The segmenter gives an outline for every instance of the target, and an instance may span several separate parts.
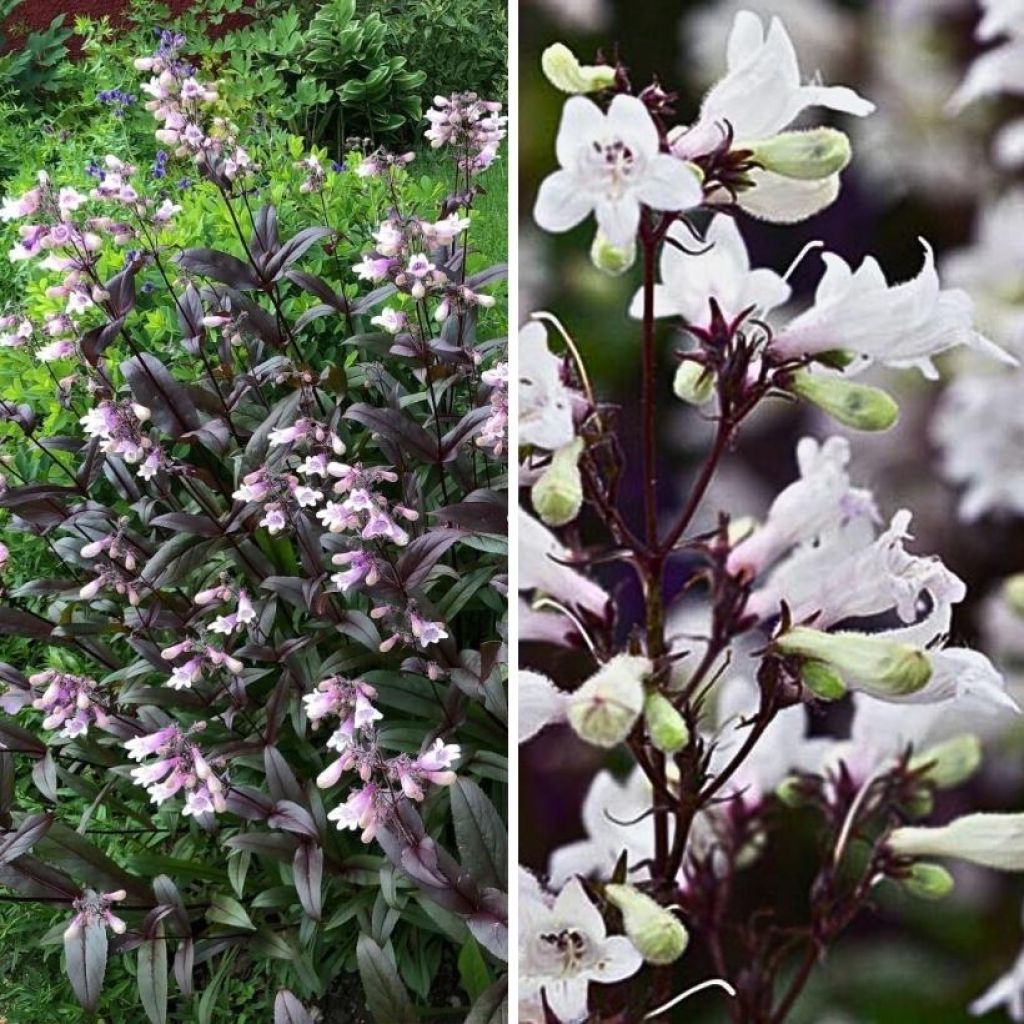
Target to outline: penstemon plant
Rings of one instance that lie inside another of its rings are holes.
[[[405,185],[411,156],[378,152],[331,167],[315,152],[298,159],[299,191],[325,219],[287,235],[266,193],[275,183],[230,122],[217,91],[187,60],[184,37],[165,31],[155,54],[136,60],[163,152],[152,174],[113,154],[89,168],[93,186],[85,191],[40,172],[35,188],[4,200],[1,216],[20,225],[12,259],[32,266],[33,312],[9,314],[3,344],[49,367],[62,408],[42,421],[28,404],[2,403],[6,457],[0,507],[47,548],[54,572],[4,595],[0,632],[30,640],[32,666],[3,665],[0,726],[0,883],[25,899],[69,908],[43,944],[62,942],[69,981],[86,1011],[100,1009],[109,955],[133,956],[142,1008],[154,1024],[174,1018],[195,998],[199,1020],[209,1020],[225,973],[235,962],[259,965],[280,988],[266,997],[276,1022],[308,1022],[344,972],[358,969],[370,1010],[378,1021],[416,1020],[447,944],[456,948],[466,994],[448,1009],[462,1019],[490,1021],[504,1003],[506,946],[505,823],[505,582],[507,383],[503,338],[481,336],[501,320],[487,289],[505,273],[501,265],[470,271],[472,206],[505,132],[499,105],[466,93],[436,100],[428,138],[452,156],[452,185],[437,212],[410,205]],[[174,243],[173,225],[182,208],[160,181],[184,174],[218,206],[234,237],[226,249]],[[342,232],[331,225],[328,188],[363,207]],[[171,304],[180,330],[173,342],[155,338],[159,304]],[[319,246],[330,256],[324,277],[301,268]]]
[[[983,654],[951,642],[951,616],[967,589],[937,558],[910,553],[909,510],[883,510],[871,491],[856,485],[846,438],[802,439],[796,449],[799,477],[778,494],[761,524],[711,504],[718,472],[748,417],[770,400],[806,401],[852,430],[885,431],[900,411],[888,393],[855,378],[868,367],[914,368],[935,378],[935,357],[953,348],[970,348],[1002,370],[1014,361],[975,330],[968,294],[941,285],[928,244],[918,276],[893,286],[872,257],[855,268],[830,252],[811,304],[794,314],[786,276],[751,266],[740,230],[743,213],[781,224],[802,220],[833,202],[851,154],[847,136],[832,127],[789,128],[794,119],[815,106],[866,118],[873,106],[848,88],[804,83],[784,24],[743,11],[736,16],[727,47],[727,68],[688,123],[678,124],[673,95],[657,83],[636,90],[623,63],[584,65],[561,43],[544,51],[542,68],[553,85],[568,94],[555,145],[559,168],[540,184],[533,219],[547,232],[564,232],[595,216],[592,262],[610,275],[638,266],[641,286],[624,316],[623,337],[635,336],[640,381],[636,407],[622,414],[594,391],[582,346],[549,314],[538,314],[520,331],[520,579],[525,668],[519,676],[520,743],[559,727],[629,766],[625,777],[599,772],[580,811],[587,838],[554,851],[543,873],[520,870],[519,1020],[533,1024],[667,1020],[680,1000],[710,985],[727,991],[727,1013],[739,1024],[783,1024],[830,945],[888,883],[924,899],[948,895],[954,879],[938,859],[955,858],[1002,870],[1024,870],[1024,814],[966,814],[943,826],[928,824],[937,791],[964,783],[979,765],[978,720],[1017,712],[1000,674]],[[663,373],[661,320],[675,325],[671,392],[711,423],[707,450],[682,503],[668,516],[658,471],[669,381]],[[810,823],[816,831],[800,919],[772,904],[771,885],[759,885],[752,910],[747,871]],[[605,590],[607,565],[631,569],[643,595],[639,612],[622,590]],[[842,700],[853,714],[848,736],[832,739],[823,711]],[[619,419],[641,424],[636,445],[618,431]],[[688,963],[713,975],[686,990]],[[638,495],[625,484],[634,453],[640,467]]]

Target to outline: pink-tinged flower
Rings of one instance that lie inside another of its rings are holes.
[[[182,813],[187,816],[222,811],[226,808],[224,783],[206,760],[198,746],[176,727],[172,726],[148,737],[140,737],[125,744],[132,758],[139,761],[154,754],[159,757],[155,762],[132,769],[131,776],[136,784],[144,787],[153,802],[159,805],[184,790],[186,799]]]
[[[236,500],[247,502],[262,502],[270,494],[271,486],[265,470],[261,468],[248,474],[243,477],[242,483],[232,496]]]
[[[299,485],[294,488],[293,495],[300,508],[307,508],[314,507],[324,500],[324,495],[322,491],[305,485]]]
[[[389,258],[381,257],[374,257],[371,253],[363,256],[363,260],[352,267],[354,271],[360,280],[380,281],[386,278],[392,266],[392,262]]]
[[[323,477],[327,475],[327,468],[329,457],[325,452],[313,455],[307,456],[303,463],[297,468],[297,472],[305,476],[319,476]]]
[[[435,264],[431,262],[427,256],[421,252],[413,255],[410,259],[406,268],[406,273],[417,279],[422,279],[432,271],[436,269]]]
[[[94,679],[51,670],[29,676],[29,681],[33,687],[47,687],[42,695],[33,701],[32,707],[47,714],[41,726],[47,730],[60,729],[63,736],[73,739],[87,734],[89,727],[94,724],[102,728],[106,726],[110,719],[101,702],[102,696],[99,685]]]
[[[85,889],[80,897],[73,902],[73,908],[76,912],[64,933],[65,940],[71,939],[87,928],[99,925],[108,928],[115,934],[123,934],[127,928],[125,922],[111,911],[112,904],[125,900],[127,894],[125,890],[118,890],[105,893],[98,893],[91,889]]]
[[[396,334],[404,328],[407,320],[407,315],[403,312],[394,309],[389,307],[385,307],[380,314],[371,319],[371,324],[381,327],[381,329],[390,334]]]
[[[329,813],[328,818],[336,822],[339,830],[362,829],[361,839],[365,844],[371,841],[379,824],[380,812],[378,806],[379,787],[374,784],[369,784],[352,793],[346,802]]]
[[[286,444],[290,444],[305,439],[311,431],[313,425],[308,419],[300,419],[288,427],[278,428],[271,431],[268,436],[268,442],[271,447]]]
[[[264,507],[264,515],[260,521],[260,525],[265,527],[271,535],[275,535],[287,527],[288,521],[283,509],[277,503]]]
[[[360,535],[365,539],[373,539],[379,537],[386,537],[399,546],[405,546],[409,541],[408,533],[396,524],[391,519],[383,510],[377,509],[370,513],[366,524]]]
[[[189,688],[202,677],[202,659],[198,657],[192,657],[185,664],[174,668],[168,681],[168,685],[174,689],[182,689]]]
[[[394,256],[401,250],[405,243],[405,236],[402,230],[391,220],[384,220],[373,234],[377,252],[382,256]]]
[[[0,543],[0,572],[6,567],[9,560],[10,554],[9,550],[6,545]]]
[[[443,627],[443,623],[426,620],[422,618],[415,612],[411,612],[409,617],[410,625],[413,635],[422,646],[428,646],[447,638],[449,635]]]
[[[374,586],[379,580],[379,574],[374,557],[367,552],[359,551],[337,553],[332,556],[332,563],[337,566],[348,565],[347,571],[335,573],[331,577],[332,582],[343,593],[347,593],[351,588],[364,581],[367,586]]]
[[[29,216],[38,211],[41,201],[41,189],[34,188],[18,197],[5,197],[0,208],[0,220],[5,222]]]
[[[156,753],[170,749],[177,738],[181,735],[176,726],[169,726],[153,733],[128,740],[124,744],[130,758],[140,761]]]
[[[37,349],[35,355],[38,362],[49,363],[76,356],[76,348],[74,342],[70,339],[64,338],[52,342]]]
[[[317,511],[316,517],[331,533],[339,533],[352,528],[358,524],[356,517],[345,507],[344,503],[339,503],[328,501],[323,508]]]

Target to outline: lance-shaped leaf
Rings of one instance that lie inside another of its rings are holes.
[[[410,589],[419,586],[427,577],[434,566],[462,535],[461,531],[441,528],[436,528],[413,540],[402,553],[397,565],[397,573],[402,586]]]
[[[175,379],[164,364],[153,355],[143,352],[122,363],[120,369],[128,383],[135,401],[149,409],[154,424],[162,431],[174,439],[198,428],[201,423],[198,411],[184,386]]]
[[[498,887],[506,885],[507,869],[506,828],[496,808],[476,783],[465,777],[459,777],[449,788],[450,798],[458,852],[463,865],[481,885]]]
[[[368,1006],[377,1024],[415,1024],[417,1016],[403,983],[393,962],[373,939],[364,934],[358,938],[356,954],[359,972]]]
[[[16,830],[6,832],[0,836],[0,864],[6,864],[25,854],[29,853],[36,843],[49,829],[53,825],[54,817],[52,813],[42,813],[27,816]]]
[[[190,248],[179,254],[177,261],[183,269],[237,289],[246,290],[261,288],[261,281],[254,268],[233,255],[225,252],[208,248]]]
[[[274,1006],[274,1024],[313,1024],[312,1017],[291,991],[282,988],[276,995]]]
[[[321,848],[314,843],[304,842],[297,848],[293,862],[294,885],[301,905],[308,916],[316,922],[322,918],[322,898],[321,894],[324,856]]]
[[[319,241],[334,234],[332,229],[321,226],[314,226],[302,230],[282,244],[265,263],[264,275],[268,280],[275,281],[312,246]]]
[[[439,460],[437,441],[414,419],[409,415],[394,409],[386,408],[379,408],[362,403],[354,403],[345,413],[345,418],[356,420],[378,435],[395,449],[413,455],[425,463],[436,464]]]
[[[144,939],[139,946],[137,961],[137,982],[140,998],[144,1009],[152,1024],[166,1024],[167,1018],[168,988],[168,978],[167,947],[162,923],[158,923],[153,937]]]
[[[64,936],[64,945],[67,974],[78,1001],[88,1013],[96,1010],[102,989],[108,954],[108,939],[105,924],[95,921],[79,926],[69,927]]]
[[[508,1024],[508,977],[503,977],[492,985],[477,998],[463,1024]]]

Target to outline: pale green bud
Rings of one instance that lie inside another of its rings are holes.
[[[653,746],[665,754],[674,754],[689,744],[690,734],[685,720],[681,714],[665,696],[657,692],[652,692],[646,698],[644,712],[647,731]]]
[[[1003,596],[1012,611],[1019,616],[1024,617],[1024,573],[1013,575],[1006,579],[1003,585]]]
[[[801,679],[804,685],[818,698],[828,701],[838,700],[848,692],[842,678],[832,666],[823,662],[811,660],[801,665]]]
[[[766,169],[788,178],[817,181],[832,176],[845,168],[851,160],[851,149],[849,140],[843,132],[827,127],[819,127],[806,130],[795,130],[783,132],[763,141],[751,143],[746,147],[753,151],[753,159]]]
[[[921,787],[908,797],[904,805],[906,813],[910,818],[917,819],[925,818],[933,813],[935,801],[932,792]]]
[[[673,393],[682,401],[699,406],[704,404],[713,396],[716,382],[714,373],[693,360],[684,360],[677,368],[673,382]]]
[[[548,526],[557,527],[570,523],[579,515],[583,501],[583,491],[581,475],[578,466],[579,457],[583,450],[584,442],[579,438],[574,438],[571,442],[554,452],[551,463],[533,485],[531,492],[531,500],[540,519]]]
[[[668,965],[677,960],[686,950],[689,939],[687,930],[672,912],[660,906],[656,901],[629,885],[610,884],[605,887],[606,898],[622,912],[626,934],[646,962],[656,965]]]
[[[857,430],[868,431],[884,431],[894,425],[898,418],[899,409],[895,401],[884,390],[850,381],[838,375],[800,370],[792,374],[790,387],[793,392],[821,409],[838,422]]]
[[[799,778],[795,776],[788,776],[775,787],[775,796],[785,806],[793,809],[801,807],[805,802]]]
[[[795,655],[830,665],[847,685],[885,696],[898,696],[916,692],[925,686],[931,676],[931,665],[925,652],[915,647],[864,634],[840,631],[828,633],[805,627],[795,627],[776,639],[775,647],[784,654]]]
[[[609,88],[615,84],[615,69],[608,65],[582,65],[570,49],[562,43],[555,43],[544,50],[540,59],[543,72],[552,85],[561,91],[571,94],[586,94]]]
[[[570,696],[567,706],[567,718],[575,733],[585,741],[599,747],[611,748],[625,740],[637,722],[643,710],[645,697],[643,684],[652,667],[650,661],[643,657],[622,654],[611,659]]]
[[[591,261],[595,267],[610,276],[620,276],[626,272],[634,265],[637,253],[636,241],[631,241],[627,247],[613,246],[599,230],[595,235],[590,252]]]
[[[944,868],[939,865],[921,862],[913,865],[908,876],[900,880],[900,884],[911,894],[924,899],[937,900],[944,898],[952,892],[955,884],[952,875]]]
[[[973,776],[981,764],[982,756],[981,744],[978,738],[971,734],[964,734],[950,739],[934,746],[916,755],[909,763],[910,770],[915,771],[925,769],[924,778],[932,782],[940,789],[950,788],[961,784]]]

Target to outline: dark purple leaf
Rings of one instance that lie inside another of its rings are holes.
[[[370,311],[397,291],[397,288],[391,284],[387,284],[379,287],[358,300],[354,305],[352,309],[353,313],[360,314]]]
[[[466,776],[459,776],[449,789],[451,807],[457,847],[462,864],[479,884],[493,887],[505,884],[507,873],[507,830],[497,810],[478,785]]]
[[[341,294],[335,291],[331,285],[320,277],[298,269],[289,269],[286,274],[286,278],[305,291],[319,298],[323,304],[343,314],[349,307],[348,300]]]
[[[491,985],[477,998],[463,1024],[508,1024],[508,977],[502,977]]]
[[[208,248],[193,248],[185,250],[177,256],[177,261],[183,269],[237,289],[248,290],[260,288],[261,282],[254,268],[231,254]]]
[[[300,902],[306,914],[314,921],[320,921],[322,914],[322,899],[321,895],[324,857],[322,848],[313,843],[301,843],[295,853],[293,864],[294,885]]]
[[[333,229],[321,226],[313,226],[301,230],[281,246],[266,263],[265,276],[268,280],[275,281],[282,276],[282,272],[299,260],[308,249],[322,239],[334,235]]]
[[[319,837],[319,832],[310,812],[295,802],[288,800],[277,801],[273,812],[267,822],[269,827],[286,831],[299,835],[315,839]]]
[[[105,351],[116,339],[121,332],[125,321],[125,316],[120,316],[112,321],[93,328],[83,334],[79,343],[80,350],[88,363],[94,367],[98,365]]]
[[[79,1002],[88,1013],[96,1010],[101,991],[107,963],[108,942],[105,924],[95,921],[65,932],[64,944],[67,974]]]
[[[434,566],[453,544],[463,535],[462,531],[444,528],[435,528],[415,539],[405,548],[397,564],[397,571],[400,582],[406,588],[411,589],[423,583]]]
[[[187,391],[170,373],[161,361],[149,353],[141,353],[121,363],[121,370],[127,381],[136,401],[150,410],[153,423],[161,430],[172,438],[178,438],[200,426],[199,414]]]
[[[481,490],[473,492],[462,501],[456,504],[442,507],[429,514],[434,518],[453,523],[475,533],[506,535],[508,531],[508,518],[506,501],[503,495],[494,491]]]
[[[508,273],[507,265],[502,263],[493,265],[466,277],[465,285],[473,290],[478,289],[487,284],[506,278]]]
[[[264,749],[264,766],[270,795],[276,801],[291,801],[300,805],[304,799],[302,788],[284,756],[276,747],[269,746]]]
[[[32,639],[46,639],[52,636],[55,627],[52,623],[32,613],[9,607],[0,607],[0,635],[17,636]]]
[[[395,965],[376,942],[369,935],[361,934],[357,943],[357,963],[367,1004],[377,1024],[415,1024],[417,1016]]]
[[[162,924],[157,927],[157,934],[153,937],[142,941],[138,948],[137,971],[137,983],[141,1002],[151,1024],[167,1024],[168,980],[167,947]]]
[[[49,830],[55,818],[52,813],[42,813],[27,816],[16,830],[0,834],[0,864],[7,864],[19,857],[29,853],[39,839]]]
[[[443,461],[448,462],[456,458],[460,453],[460,447],[478,432],[490,415],[489,408],[480,407],[473,409],[464,415],[458,424],[443,436],[441,446]]]
[[[438,446],[435,439],[430,436],[424,428],[409,415],[394,409],[386,408],[379,408],[362,403],[355,403],[345,413],[345,418],[356,420],[387,441],[399,450],[413,455],[422,461],[431,464],[437,464],[439,460]]]

